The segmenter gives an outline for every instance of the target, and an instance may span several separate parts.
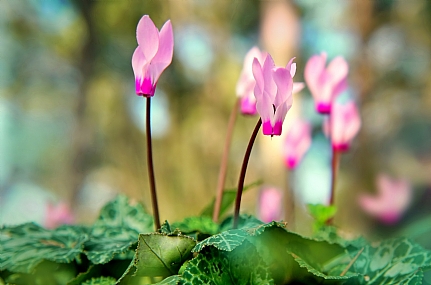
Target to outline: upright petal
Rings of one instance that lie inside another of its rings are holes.
[[[273,72],[273,81],[274,81],[277,88],[276,96],[275,96],[273,104],[274,104],[276,108],[283,103],[287,101],[287,104],[291,106],[292,104],[292,95],[293,81],[291,75],[290,70],[289,70],[285,68],[276,68]]]
[[[296,58],[295,57],[291,58],[291,59],[286,66],[286,69],[290,71],[291,77],[293,78],[296,73],[296,63],[295,63],[292,61]]]
[[[344,106],[344,114],[346,123],[345,126],[344,134],[344,138],[347,142],[351,140],[356,136],[360,129],[361,123],[360,117],[355,102],[351,102]]]
[[[143,69],[146,61],[141,49],[139,45],[135,50],[132,57],[132,67],[135,77],[135,88],[136,92],[138,95],[142,95],[141,89],[141,85],[143,80],[144,73],[143,75]]]
[[[276,108],[276,109],[273,117],[271,121],[271,124],[273,127],[272,135],[277,135],[277,136],[281,135],[282,131],[282,126],[287,113],[291,107],[291,105],[288,105],[286,101]]]
[[[243,68],[241,72],[240,78],[236,86],[236,95],[242,98],[251,84],[253,89],[254,87],[255,82],[254,81],[252,67],[254,58],[256,58],[262,66],[264,60],[264,56],[266,56],[266,53],[260,51],[257,47],[252,47],[246,55],[244,61]]]
[[[321,75],[324,70],[326,59],[326,55],[327,54],[323,53],[320,55],[313,55],[307,62],[305,67],[304,76],[306,82],[314,98],[317,99],[319,98],[319,93],[318,93],[320,88],[319,83],[319,79]]]
[[[264,79],[263,74],[262,67],[257,58],[256,57],[253,61],[252,68],[253,75],[255,80],[254,94],[257,100],[259,100],[261,97],[262,99],[264,88]]]
[[[159,46],[159,32],[153,22],[148,15],[144,15],[140,20],[137,27],[137,40],[138,44],[141,48],[144,55],[147,61],[151,61],[156,54],[158,50]]]
[[[276,87],[275,83],[273,79],[273,69],[275,68],[275,64],[270,54],[268,54],[265,59],[262,68],[263,77],[264,81],[264,89],[271,98],[271,100],[274,100],[276,93]]]
[[[348,74],[349,67],[346,61],[343,57],[339,56],[337,56],[328,64],[327,71],[330,75],[334,84],[335,85],[346,78]]]
[[[162,72],[170,65],[172,61],[174,44],[173,33],[172,26],[170,20],[168,20],[161,29],[160,33],[159,46],[158,50],[156,54],[151,62],[150,70],[153,81],[156,84]]]

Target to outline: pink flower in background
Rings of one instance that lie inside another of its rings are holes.
[[[274,221],[280,220],[282,217],[282,192],[276,188],[272,188],[268,187],[269,188],[263,188],[260,193],[258,207],[258,218],[264,222],[267,223]]]
[[[361,194],[359,197],[359,204],[367,213],[377,218],[384,223],[389,224],[393,224],[399,221],[411,202],[412,194],[412,189],[410,184],[405,180],[393,180],[388,175],[380,174],[377,179],[377,196],[373,196],[366,194]]]
[[[293,81],[291,73],[293,58],[289,61],[286,68],[276,67],[272,58],[269,54],[266,57],[262,66],[259,61],[255,58],[252,67],[253,73],[256,83],[254,90],[254,94],[256,98],[256,108],[262,120],[263,132],[264,135],[281,135],[283,122],[288,111],[292,105],[292,95]],[[294,67],[292,71],[296,71]]]
[[[288,132],[284,142],[283,149],[285,164],[288,169],[292,170],[298,166],[302,158],[309,148],[311,144],[311,132],[312,128],[310,123],[306,121],[302,120],[298,120],[293,123],[291,128]]]
[[[257,115],[256,104],[256,99],[254,95],[254,89],[256,82],[254,78],[252,69],[253,63],[255,57],[262,66],[268,53],[260,51],[257,47],[253,47],[245,56],[243,68],[241,73],[240,78],[237,84],[236,89],[237,96],[241,98],[241,103],[240,105],[241,113],[245,115]],[[296,93],[301,91],[304,88],[305,84],[301,82],[293,83],[293,89],[292,93]],[[292,78],[295,74],[296,70],[296,63],[288,64],[290,64],[290,71]]]
[[[164,25],[159,32],[148,15],[144,15],[139,22],[137,28],[137,39],[138,45],[132,57],[132,66],[135,76],[135,82],[136,94],[140,96],[150,97],[154,95],[158,80],[161,74],[172,61],[174,40],[173,42],[173,34],[171,22],[168,20]]]
[[[348,150],[350,146],[351,140],[355,137],[359,130],[361,125],[360,117],[355,103],[351,101],[349,103],[345,104],[334,103],[332,107],[332,111],[330,119],[325,120],[323,127],[325,135],[330,136],[333,149],[339,151],[343,152]]]
[[[72,224],[74,221],[74,217],[69,207],[66,203],[62,202],[60,204],[54,205],[50,203],[47,206],[46,211],[45,224],[44,224],[46,228],[51,229],[55,228],[63,224]]]
[[[305,67],[304,77],[308,87],[314,99],[317,112],[323,114],[327,114],[331,113],[331,106],[336,97],[342,92],[347,89],[347,83],[348,65],[344,58],[339,56],[335,58],[329,63],[327,69],[325,66],[327,57],[326,53],[322,53],[319,55],[313,55],[308,61]]]
[[[241,98],[240,108],[242,114],[249,115],[253,115],[257,114],[256,105],[256,100],[254,96],[253,92],[255,85],[255,81],[253,75],[252,68],[254,57],[258,60],[260,64],[263,64],[265,57],[266,59],[267,53],[265,52],[261,52],[258,47],[253,47],[245,56],[243,68],[239,79],[236,86],[236,92],[237,96]]]

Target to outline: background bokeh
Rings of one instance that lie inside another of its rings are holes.
[[[255,0],[99,0],[0,1],[0,224],[13,224],[31,220],[43,223],[47,203],[67,202],[80,223],[92,223],[102,205],[117,193],[124,193],[141,201],[150,209],[145,150],[144,99],[135,95],[131,56],[136,46],[136,26],[142,14],[148,14],[159,28],[170,18],[174,29],[175,46],[173,63],[162,75],[153,101],[152,122],[155,172],[162,220],[176,221],[190,215],[197,215],[211,200],[214,195],[229,115],[236,99],[235,88],[246,52],[255,44],[270,52],[278,65],[285,65],[291,57],[296,56],[297,70],[295,81],[303,81],[304,64],[311,55],[326,51],[330,59],[340,54],[350,63],[349,89],[342,97],[355,99],[360,108],[362,127],[349,153],[342,157],[336,199],[338,210],[335,223],[345,230],[370,236],[409,235],[430,248],[431,218],[431,55],[431,2],[426,0],[340,0],[259,1]],[[313,122],[313,144],[300,167],[291,174],[285,169],[282,156],[282,138],[259,136],[254,147],[245,184],[262,179],[264,185],[279,187],[296,201],[289,227],[307,234],[311,229],[311,219],[303,206],[307,203],[327,203],[330,173],[330,147],[321,130],[322,117],[316,114],[310,92],[306,89],[294,97],[294,106],[287,116],[285,128],[296,118],[303,117]],[[357,202],[357,193],[376,193],[375,179],[380,172],[409,180],[415,190],[412,205],[398,225],[384,226],[362,212]],[[226,187],[235,188],[246,145],[257,118],[240,116],[237,121],[230,154]],[[258,191],[256,187],[244,194],[242,211],[255,214]]]

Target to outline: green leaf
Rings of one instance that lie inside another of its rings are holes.
[[[220,209],[219,217],[223,216],[227,211],[233,203],[235,201],[237,190],[236,188],[232,188],[230,189],[224,190]],[[206,216],[211,218],[213,214],[215,201],[214,197],[210,204],[205,207],[200,216]],[[263,183],[262,179],[252,183],[245,186],[243,190],[243,193],[248,190],[254,187],[256,187],[262,184]]]
[[[139,233],[146,233],[154,231],[152,215],[147,214],[142,205],[138,203],[131,204],[127,197],[123,195],[119,195],[116,199],[110,202],[103,207],[100,214],[91,231],[90,238],[85,244],[86,253],[89,260],[95,264],[104,264],[115,258],[120,260],[122,257],[130,260],[133,256],[133,251],[129,250],[132,246],[137,243]],[[129,252],[125,255],[120,254]]]
[[[419,245],[406,238],[398,238],[387,240],[375,245],[367,245],[354,264],[352,270],[367,276],[368,280],[367,284],[422,284],[422,270],[431,268],[431,252],[424,249]],[[350,256],[357,255],[358,250],[349,251]]]
[[[92,278],[100,276],[101,268],[101,266],[99,265],[91,265],[85,272],[81,272],[66,284],[69,285],[80,285],[85,281]]]
[[[14,284],[37,285],[52,285],[65,284],[76,275],[76,269],[74,264],[60,264],[50,261],[42,261],[33,269],[31,273],[11,273],[4,277],[7,284]]]
[[[173,276],[168,277],[163,280],[162,281],[155,284],[156,285],[175,285],[179,284],[180,280],[181,280],[181,276],[177,275],[173,275]]]
[[[135,274],[139,276],[160,276],[164,277],[170,275],[177,274],[182,264],[191,257],[191,250],[196,245],[196,241],[188,236],[178,235],[174,236],[157,233],[150,234],[140,234],[138,247],[136,251],[136,255],[135,266],[137,269]]]
[[[313,230],[317,232],[320,228],[324,227],[326,222],[334,217],[337,211],[337,209],[335,206],[331,205],[328,206],[320,204],[308,204],[307,207],[310,214],[315,220],[313,224]]]
[[[212,236],[197,244],[195,248],[191,251],[196,252],[200,252],[204,247],[208,246],[212,246],[220,250],[227,251],[232,251],[237,247],[241,245],[248,236],[253,236],[261,234],[265,229],[274,226],[280,227],[284,227],[286,225],[283,223],[273,222],[268,224],[261,224],[254,227],[248,227],[237,229],[230,230],[222,232],[219,234]]]
[[[196,233],[200,233],[204,234],[213,235],[217,233],[219,227],[211,218],[204,216],[200,216],[202,217],[190,217],[186,218],[181,222],[174,223],[172,226],[174,228],[178,228],[183,233],[187,234]]]
[[[48,260],[60,263],[67,263],[80,259],[80,255],[83,250],[83,245],[88,239],[88,229],[84,227],[65,225],[53,230],[47,230],[33,223],[28,223],[17,226],[5,227],[0,227],[0,271],[7,270],[14,272],[29,273],[33,270],[35,266],[44,260]]]
[[[292,254],[294,259],[298,264],[301,268],[305,268],[309,273],[312,273],[312,276],[305,277],[310,283],[317,284],[347,284],[351,285],[356,284],[361,284],[362,276],[358,274],[350,274],[342,276],[339,274],[335,275],[327,274],[323,273],[315,268],[298,256]],[[304,279],[302,277],[298,279]]]
[[[249,242],[245,241],[241,246],[231,251],[220,251],[213,247],[209,247],[202,250],[197,257],[193,259],[188,263],[187,267],[182,276],[180,284],[189,285],[205,284],[222,285],[255,285],[274,284],[274,283],[268,271],[268,267],[258,253],[254,245]]]
[[[116,283],[116,282],[115,278],[109,277],[100,277],[96,278],[92,278],[92,279],[87,281],[81,284],[84,285],[115,285]]]
[[[129,279],[134,277],[136,270],[135,262],[136,260],[136,254],[131,261],[129,265],[120,278],[118,279],[116,284],[128,284]]]

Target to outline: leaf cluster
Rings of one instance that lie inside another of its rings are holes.
[[[252,216],[240,216],[239,228],[231,230],[232,218],[228,217],[220,224],[216,224],[208,216],[191,217],[171,225],[166,221],[157,232],[153,232],[152,218],[139,203],[132,204],[125,196],[119,196],[103,208],[97,221],[91,226],[63,226],[54,230],[48,230],[31,223],[15,226],[5,226],[0,229],[0,284],[54,284],[83,285],[98,284],[102,285],[121,284],[182,284],[186,285],[203,284],[356,284],[422,284],[424,271],[431,267],[431,252],[406,238],[398,238],[371,244],[362,238],[351,240],[343,239],[335,228],[322,225],[314,237],[304,237],[285,229],[286,224],[282,222],[263,223]]]

